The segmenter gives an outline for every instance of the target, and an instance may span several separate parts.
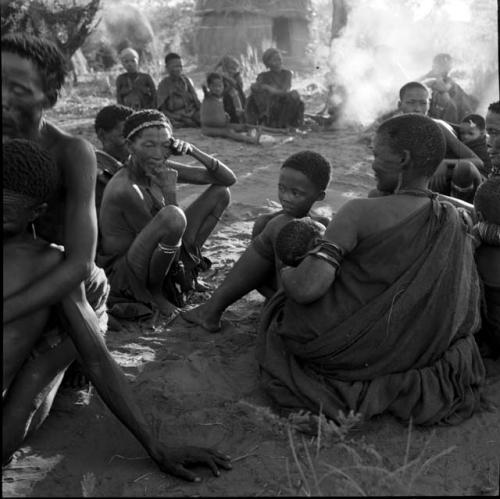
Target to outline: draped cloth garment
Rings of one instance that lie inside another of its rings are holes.
[[[321,411],[328,417],[336,419],[339,410],[361,412],[366,418],[386,411],[405,421],[413,417],[416,424],[457,423],[469,417],[479,406],[480,388],[484,380],[484,367],[473,336],[480,326],[480,284],[474,261],[472,240],[454,206],[433,200],[396,225],[364,239],[344,260],[333,284],[325,295],[313,303],[300,305],[280,291],[266,304],[260,321],[257,346],[257,358],[261,367],[261,379],[267,391],[281,407]]]

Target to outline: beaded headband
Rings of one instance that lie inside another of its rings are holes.
[[[171,126],[165,121],[161,120],[155,120],[153,121],[148,121],[140,124],[133,129],[127,134],[126,139],[129,139],[138,132],[145,128],[154,127],[154,126],[163,127],[167,129],[168,132],[172,137],[173,133]]]

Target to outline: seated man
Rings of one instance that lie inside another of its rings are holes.
[[[252,242],[231,270],[221,285],[207,302],[194,309],[181,314],[185,320],[199,325],[212,333],[221,329],[221,316],[226,308],[252,290],[256,289],[268,299],[279,289],[279,271],[282,265],[276,254],[276,239],[280,229],[292,220],[310,215],[310,211],[314,203],[324,199],[326,189],[330,180],[331,167],[327,160],[319,154],[311,151],[300,151],[286,159],[281,168],[278,184],[278,196],[283,209],[275,213],[259,216],[255,222],[252,234]],[[321,223],[325,217],[310,217]]]
[[[436,119],[434,121],[438,124],[446,140],[446,150],[445,157],[432,177],[430,182],[430,187],[437,192],[447,195],[451,195],[451,180],[453,173],[453,169],[463,160],[468,160],[473,166],[469,166],[471,178],[477,179],[480,174],[479,169],[483,168],[483,163],[481,159],[463,143],[458,139],[452,127],[442,120]],[[403,114],[412,113],[427,115],[429,107],[429,92],[426,86],[419,82],[410,82],[402,86],[399,93],[400,99],[398,103],[399,112]]]
[[[45,119],[45,111],[56,104],[59,92],[64,82],[66,62],[58,48],[51,41],[21,34],[9,34],[2,37],[2,97],[3,101],[2,130],[3,139],[22,138],[34,141],[54,158],[60,171],[61,182],[45,213],[37,219],[34,225],[37,234],[49,242],[64,245],[65,257],[41,278],[19,289],[3,301],[3,324],[58,303],[85,280],[86,297],[98,316],[103,330],[107,329],[106,301],[109,289],[105,273],[94,264],[97,236],[97,222],[94,196],[96,184],[96,159],[93,147],[84,139],[70,135]],[[46,380],[39,378],[40,388],[45,385]]]
[[[262,61],[269,70],[259,74],[256,81],[251,87],[251,93],[247,101],[246,108],[247,122],[251,124],[259,124],[278,129],[299,127],[303,124],[304,112],[304,104],[296,90],[291,90],[292,84],[292,72],[282,68],[282,60],[280,52],[274,48],[269,48],[262,54]]]
[[[128,301],[156,305],[162,313],[173,320],[179,310],[164,296],[164,282],[173,262],[177,260],[182,240],[183,248],[197,265],[201,265],[200,249],[213,230],[229,203],[229,188],[236,180],[234,174],[226,165],[187,143],[173,138],[171,124],[159,110],[144,110],[128,116],[123,130],[130,152],[129,161],[110,181],[106,187],[99,217],[102,236],[98,261],[105,269],[110,281],[111,289],[110,303]],[[184,211],[177,206],[176,183],[209,184],[209,188]],[[188,154],[198,160],[203,166],[188,166],[169,160],[171,154]],[[186,269],[188,273],[196,269]]]
[[[95,131],[98,138],[102,145],[102,149],[95,150],[97,163],[96,204],[97,212],[99,211],[105,186],[115,173],[121,168],[128,157],[128,152],[123,135],[123,126],[127,117],[134,112],[131,108],[122,105],[112,104],[103,108],[97,113],[94,124]]]
[[[478,189],[473,202],[480,221],[474,229],[481,245],[476,251],[476,258],[479,274],[483,281],[484,287],[484,301],[482,327],[478,340],[483,343],[486,356],[500,361],[500,177],[496,176],[485,181]],[[496,371],[500,372],[499,365]]]
[[[483,177],[487,178],[491,170],[491,161],[489,157],[486,141],[486,129],[485,119],[481,116],[477,114],[468,114],[459,125],[459,139],[465,144],[483,161],[483,167],[478,169]]]
[[[42,307],[15,320],[4,322],[3,335],[2,444],[2,466],[8,464],[14,452],[21,446],[28,434],[38,429],[48,415],[65,370],[72,358],[78,355],[102,399],[119,420],[134,434],[161,470],[189,480],[200,480],[183,466],[187,464],[199,462],[209,467],[218,475],[217,465],[229,470],[228,457],[216,451],[188,447],[175,449],[155,440],[148,429],[148,425],[131,392],[125,376],[106,348],[97,317],[87,302],[82,284],[65,296],[58,308]],[[3,294],[4,304],[10,295],[40,279],[64,258],[62,250],[36,237],[27,229],[46,207],[46,203],[55,192],[60,178],[60,170],[52,158],[33,143],[22,139],[15,139],[3,144]]]
[[[281,271],[283,288],[264,307],[257,340],[257,359],[260,365],[263,385],[280,407],[287,409],[307,409],[337,420],[340,410],[359,412],[367,418],[386,411],[405,421],[411,418],[417,424],[456,424],[470,417],[480,407],[480,393],[484,380],[484,366],[473,336],[479,326],[480,283],[474,262],[473,240],[452,204],[437,201],[436,194],[427,189],[428,180],[444,157],[446,145],[438,124],[424,116],[412,114],[392,118],[381,125],[375,137],[373,167],[379,189],[395,194],[373,199],[354,199],[344,204],[327,228],[324,240],[296,268],[286,267]]]
[[[116,91],[117,103],[131,108],[135,110],[154,108],[156,104],[156,90],[154,82],[152,78],[149,74],[138,71],[139,63],[139,55],[133,48],[125,48],[120,53],[120,60],[126,72],[119,75],[116,80]]]
[[[158,87],[157,106],[170,120],[174,128],[187,127],[200,127],[200,109],[201,105],[191,80],[183,74],[182,60],[178,54],[170,53],[165,56],[165,63],[168,76],[161,80]]]
[[[243,124],[230,123],[230,116],[225,112],[223,100],[223,93],[224,89],[223,78],[219,73],[213,72],[207,75],[206,83],[208,88],[204,87],[205,97],[201,105],[201,113],[200,111],[202,133],[207,136],[228,138],[239,142],[243,142],[251,144],[258,144],[260,135],[258,127],[249,127]],[[241,132],[250,132],[255,130],[255,136],[251,136]]]

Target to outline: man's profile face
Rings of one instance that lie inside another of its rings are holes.
[[[374,157],[372,167],[375,176],[376,186],[379,191],[392,192],[397,188],[402,168],[402,159],[401,155],[396,153],[391,147],[389,139],[383,134],[376,133],[373,144],[373,153]]]
[[[179,59],[174,59],[169,61],[166,67],[169,74],[170,75],[175,77],[179,77],[182,73],[182,61]]]
[[[427,115],[429,108],[429,96],[428,91],[420,88],[410,88],[405,91],[403,96],[399,103],[399,108],[404,114],[411,113],[415,113],[423,115]]]
[[[491,111],[488,111],[485,119],[486,121],[487,145],[489,154],[493,165],[500,168],[500,113],[498,113]]]
[[[123,129],[125,121],[124,120],[118,122],[115,127],[108,131],[102,130],[99,135],[105,151],[109,151],[119,160],[123,162],[128,156],[128,150],[126,144],[126,140],[123,135]]]
[[[148,172],[164,166],[165,162],[172,153],[171,147],[171,141],[172,137],[168,130],[164,127],[155,127],[147,128],[140,132],[129,141],[129,149],[136,163],[143,172],[147,174]]]
[[[3,233],[4,237],[14,236],[20,234],[25,231],[27,226],[37,218],[37,210],[41,209],[42,205],[37,205],[33,200],[32,204],[20,202],[18,199],[13,200],[10,196],[4,194],[3,199]]]
[[[43,109],[47,101],[43,88],[41,76],[38,69],[32,61],[9,52],[2,51],[2,138],[28,138],[33,129],[37,129],[42,115]]]

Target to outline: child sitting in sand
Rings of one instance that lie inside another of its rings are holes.
[[[127,106],[135,110],[154,108],[156,105],[156,90],[154,82],[149,74],[138,72],[139,60],[139,55],[133,48],[125,48],[120,54],[120,60],[126,72],[118,76],[116,82],[116,89],[117,103]]]
[[[191,80],[187,76],[183,74],[183,67],[181,57],[175,53],[170,53],[165,56],[165,63],[168,76],[161,80],[158,86],[158,96],[157,100],[158,108],[161,111],[168,117],[174,128],[185,127],[194,127],[196,128],[200,126],[200,102]]]
[[[278,182],[278,196],[283,209],[275,213],[260,216],[255,222],[252,235],[252,242],[231,270],[221,285],[207,302],[194,309],[181,313],[182,317],[189,322],[195,323],[212,332],[218,331],[221,327],[220,318],[227,307],[254,289],[258,289],[266,298],[270,298],[278,289],[280,281],[280,270],[284,264],[277,258],[276,247],[277,236],[282,227],[292,220],[309,216],[326,226],[329,222],[323,217],[310,216],[310,211],[314,203],[325,199],[325,191],[330,181],[331,167],[328,161],[321,155],[315,152],[305,150],[291,155],[282,165]]]
[[[258,127],[248,127],[242,124],[231,124],[229,115],[225,112],[223,98],[224,88],[224,84],[222,75],[215,72],[207,74],[206,87],[204,87],[205,97],[201,105],[201,109],[200,113],[202,133],[207,136],[228,138],[236,141],[254,144],[258,144],[260,135]],[[244,133],[238,133],[238,131],[256,132],[254,136],[248,135]]]
[[[459,125],[459,136],[461,141],[469,147],[483,162],[483,166],[477,168],[486,179],[491,171],[491,161],[488,153],[486,141],[485,123],[485,119],[481,116],[477,114],[468,114]]]
[[[289,221],[279,232],[276,239],[276,254],[283,264],[288,266],[297,267],[311,250],[317,245],[319,240],[324,235],[326,228],[322,223],[316,221],[309,217]]]
[[[482,279],[484,287],[484,302],[482,328],[477,338],[482,348],[483,355],[497,360],[497,367],[500,373],[498,363],[500,359],[500,177],[496,176],[486,180],[478,189],[474,201],[474,205],[480,221],[475,227],[475,232],[482,245],[476,251],[476,261],[479,273]]]

